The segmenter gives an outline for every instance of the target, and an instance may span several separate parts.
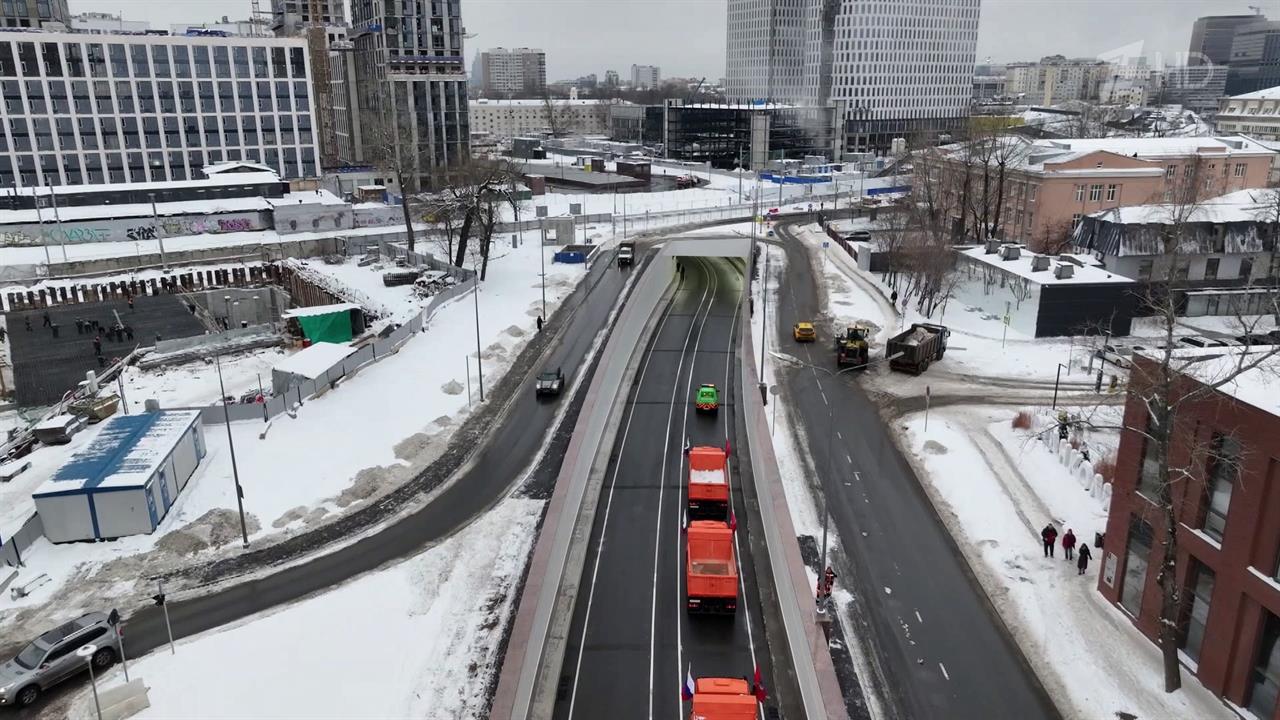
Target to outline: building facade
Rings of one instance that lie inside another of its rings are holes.
[[[1201,115],[1212,116],[1218,106],[1218,102],[1225,93],[1228,70],[1226,65],[1203,65],[1167,66],[1157,77],[1157,86],[1153,94],[1157,104],[1180,105]]]
[[[1253,92],[1280,85],[1280,22],[1262,20],[1237,27],[1233,41],[1225,91],[1230,95]]]
[[[1271,141],[1280,141],[1280,85],[1263,90],[1222,98],[1215,119],[1216,127],[1219,132],[1245,134],[1260,140]]]
[[[557,134],[603,135],[609,133],[610,102],[597,100],[567,100],[553,99],[549,105],[544,99],[522,99],[500,100],[478,99],[469,102],[471,132],[484,133],[502,139],[551,133],[553,124],[550,113],[556,113],[555,124]]]
[[[968,143],[939,148],[937,158],[939,170],[935,180],[940,205],[953,216],[953,224],[973,233],[972,208],[977,203],[998,217],[1001,238],[1026,243],[1035,251],[1051,251],[1068,245],[1082,217],[1113,208],[1170,201],[1191,177],[1204,184],[1197,191],[1205,199],[1240,190],[1266,187],[1274,151],[1246,137],[1194,138],[1130,138],[1033,140],[1012,134],[999,138],[996,146]],[[986,202],[977,197],[982,188],[984,164],[989,189]],[[966,173],[970,176],[968,198],[964,198]],[[967,241],[978,242],[987,238],[967,237]],[[1003,180],[997,166],[1004,164]]]
[[[479,88],[485,98],[497,98],[521,96],[531,97],[543,92],[546,86],[546,67],[545,52],[540,49],[528,48],[493,48],[480,54],[476,66],[479,77]]]
[[[1242,362],[1237,350],[1216,349],[1216,357],[1198,357],[1189,350],[1180,352],[1174,363],[1185,368],[1176,378],[1171,396],[1179,408],[1172,422],[1168,466],[1177,479],[1167,488],[1175,508],[1177,543],[1175,579],[1183,600],[1178,621],[1179,655],[1186,671],[1196,676],[1206,688],[1263,720],[1280,720],[1277,698],[1280,693],[1280,452],[1274,440],[1280,432],[1280,384],[1263,368],[1250,371],[1214,390],[1205,386],[1225,377],[1229,364]],[[1097,590],[1124,613],[1153,643],[1158,635],[1162,589],[1155,582],[1163,559],[1164,511],[1159,507],[1158,464],[1146,433],[1150,421],[1144,398],[1144,378],[1159,377],[1154,361],[1138,354],[1130,378]]]
[[[75,32],[94,34],[142,34],[151,29],[149,22],[144,20],[125,20],[122,15],[113,15],[109,13],[90,12],[75,15],[71,17],[70,27]]]
[[[271,30],[277,37],[299,37],[305,35],[307,26],[311,23],[311,0],[272,0],[271,7],[272,11]],[[318,0],[321,14],[320,20],[326,26],[347,26],[346,12],[344,0]]]
[[[380,0],[353,0],[350,39],[353,45],[357,106],[364,154],[369,162],[386,164],[386,157],[397,156],[412,184],[402,190],[412,192],[431,186],[436,171],[466,162],[470,158],[467,81],[463,52],[463,28],[459,0],[441,0],[413,3],[385,3]]]
[[[658,86],[661,80],[661,76],[660,67],[652,65],[637,65],[633,64],[631,67],[631,86],[634,88],[654,88]]]
[[[319,174],[308,54],[302,40],[265,38],[122,36],[52,33],[33,34],[15,33],[0,38],[0,88],[6,111],[0,135],[0,187],[198,179],[202,166],[225,161],[252,161],[265,164],[287,179]]]
[[[810,108],[782,105],[754,104],[723,105],[719,104],[684,104],[678,100],[667,100],[664,106],[662,143],[666,157],[687,162],[706,163],[721,169],[733,169],[739,166],[761,171],[782,160],[802,160],[808,156],[817,156],[828,160],[841,155],[842,129],[833,107]]]
[[[51,24],[50,29],[63,30],[70,28],[71,22],[67,0],[0,0],[0,27],[13,28],[43,28]]]
[[[1225,15],[1221,16],[1207,16],[1197,19],[1193,25],[1189,49],[1187,64],[1194,66],[1205,65],[1225,65],[1230,63],[1234,38],[1237,28],[1264,19],[1256,15]]]
[[[909,5],[866,0],[728,0],[728,19],[726,96],[730,102],[768,101],[814,107],[836,104],[845,120],[846,147],[850,152],[889,148],[894,138],[921,134],[935,140],[963,128],[972,99],[980,0],[924,0]]]

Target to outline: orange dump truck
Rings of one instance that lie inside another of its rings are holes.
[[[691,712],[688,720],[755,720],[757,709],[757,699],[750,691],[749,685],[746,680],[727,678],[700,678],[695,681]]]
[[[737,590],[738,581],[733,542],[733,530],[723,521],[698,520],[690,523],[687,529],[686,578],[687,610],[691,613],[711,613],[732,614],[736,612]]]
[[[690,519],[703,519],[707,518],[722,519],[727,516],[729,497],[726,467],[726,454],[722,448],[701,446],[690,449],[689,456],[688,511]]]

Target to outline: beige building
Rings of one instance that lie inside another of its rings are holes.
[[[1198,197],[1214,197],[1242,189],[1266,187],[1275,151],[1247,137],[1131,138],[1032,140],[1019,136],[1005,136],[996,140],[997,146],[989,153],[962,143],[941,148],[937,199],[959,227],[962,220],[969,241],[984,240],[973,236],[975,207],[985,208],[998,237],[1026,243],[1034,249],[1054,251],[1066,243],[1081,217],[1116,207],[1172,201],[1176,189],[1194,181]],[[985,203],[980,199],[983,158],[987,158],[989,192]],[[963,179],[966,167],[972,178],[966,200]],[[999,182],[999,161],[1004,160],[1003,183]]]
[[[1024,103],[1051,105],[1068,101],[1098,99],[1101,85],[1110,75],[1110,67],[1107,63],[1092,59],[1068,59],[1061,56],[1049,56],[1035,63],[1014,63],[1006,66],[1005,85],[1005,94],[1016,98],[1021,96]]]
[[[548,103],[542,99],[487,100],[481,99],[469,101],[470,129],[472,133],[485,133],[496,138],[508,138],[532,135],[549,134],[554,130],[557,134],[604,135],[609,133],[609,103],[596,100],[576,100],[554,99],[550,102],[555,116],[554,128],[549,114]]]
[[[1217,131],[1243,134],[1262,140],[1275,142],[1280,140],[1280,86],[1226,98],[1220,101],[1216,122]]]

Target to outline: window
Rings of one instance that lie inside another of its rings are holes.
[[[1184,282],[1188,280],[1190,268],[1190,260],[1183,260],[1178,262],[1174,270],[1174,279],[1177,281]]]
[[[1224,534],[1233,486],[1238,479],[1241,450],[1240,444],[1235,438],[1218,433],[1214,433],[1208,464],[1208,475],[1206,485],[1208,500],[1203,527],[1205,533],[1221,542]]]
[[[1210,258],[1206,260],[1204,276],[1204,280],[1213,280],[1217,279],[1220,263],[1220,258]]]
[[[1152,545],[1153,531],[1150,524],[1131,514],[1127,541],[1125,567],[1122,582],[1121,603],[1123,608],[1135,617],[1140,614],[1142,597],[1145,589],[1148,561]]]
[[[1273,716],[1277,705],[1277,699],[1280,695],[1280,619],[1268,612],[1251,677],[1248,699],[1248,709],[1259,718]]]
[[[1097,202],[1101,200],[1102,184],[1094,184],[1090,186],[1089,198],[1090,202]]]
[[[1109,184],[1107,187],[1106,199],[1108,202],[1112,202],[1116,201],[1117,197],[1118,186],[1115,184]]]
[[[1184,178],[1188,178],[1191,177],[1194,171],[1194,164],[1189,164],[1184,167]]]
[[[1029,200],[1034,201],[1036,200],[1038,185],[1028,185],[1029,196]]]
[[[1081,222],[1082,214],[1078,213],[1074,213],[1072,216],[1072,227],[1074,228],[1078,226]]]
[[[1244,163],[1237,163],[1234,167],[1234,177],[1244,177],[1246,173],[1247,165]]]
[[[1187,590],[1184,594],[1185,599],[1180,641],[1182,649],[1190,659],[1198,663],[1208,617],[1215,580],[1215,575],[1212,569],[1206,566],[1198,560],[1192,558],[1192,571]]]
[[[1078,202],[1083,202],[1084,198],[1085,186],[1083,185],[1075,185],[1075,200]]]
[[[1149,260],[1144,260],[1139,263],[1139,276],[1143,278],[1150,279],[1153,271],[1153,260],[1147,259]]]
[[[1177,167],[1175,165],[1171,165],[1166,168],[1166,179],[1173,179],[1176,175],[1176,171]]]
[[[1253,265],[1253,258],[1243,258],[1240,263],[1239,276],[1242,279],[1247,282],[1251,280]]]

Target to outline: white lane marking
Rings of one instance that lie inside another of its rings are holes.
[[[660,482],[655,528],[654,555],[652,577],[650,642],[648,708],[648,720],[654,719],[654,700],[656,648],[656,608],[658,580],[658,564],[660,552],[660,533],[662,521],[662,507],[665,491],[665,476],[667,464],[665,460],[668,452],[678,386],[679,370],[683,366],[698,314],[707,298],[708,287],[704,291],[682,347],[677,374],[673,384],[665,435],[662,468],[663,482]]]
[[[573,717],[579,678],[590,621],[595,588],[608,524],[617,476],[622,463],[617,462],[611,477],[601,534],[593,567],[581,637],[579,639],[579,650],[575,665],[573,686],[569,703],[568,718]],[[619,448],[619,459],[625,449],[636,407],[634,403],[629,411],[623,430],[621,444]],[[642,387],[653,354],[650,352],[645,359],[638,380],[637,388]],[[655,333],[654,338],[658,337],[670,316],[670,311],[675,303],[671,303],[666,308]]]
[[[949,674],[943,663],[939,662],[939,666],[944,676],[947,680],[951,680]]]
[[[841,432],[837,430],[836,433],[837,437],[842,441],[845,441]]]
[[[845,454],[846,462],[851,464],[852,462],[851,456],[847,453]]]
[[[686,384],[685,401],[686,410],[682,413],[681,438],[688,442],[688,423],[689,415],[696,412],[696,408],[688,408],[687,403],[691,395],[693,377],[703,332],[715,303],[715,296],[718,291],[719,278],[718,274],[708,272],[712,277],[711,297],[698,329],[692,353],[689,358],[688,379]],[[683,598],[683,583],[682,526],[675,528],[676,541],[675,546],[676,554],[675,573],[676,603],[677,661],[676,665],[677,675],[676,685],[680,686],[684,679],[678,670],[683,666],[682,621],[684,605]],[[680,489],[676,493],[676,513],[683,517],[688,502],[684,499],[685,485],[683,478],[685,467],[686,457],[682,452],[680,456],[677,480]],[[670,434],[669,430],[664,446],[661,479],[664,487],[665,481]],[[674,386],[678,387],[680,372],[684,372],[682,355],[682,364],[677,373]],[[707,270],[707,263],[699,259],[697,263]],[[683,715],[684,707],[681,699],[679,715]],[[675,389],[673,386],[673,402]]]
[[[923,623],[923,620],[918,610],[915,611],[915,615],[917,618],[918,622]]]
[[[825,393],[820,387],[820,396],[821,396],[824,403],[825,404],[829,404],[827,397],[826,398]]]

